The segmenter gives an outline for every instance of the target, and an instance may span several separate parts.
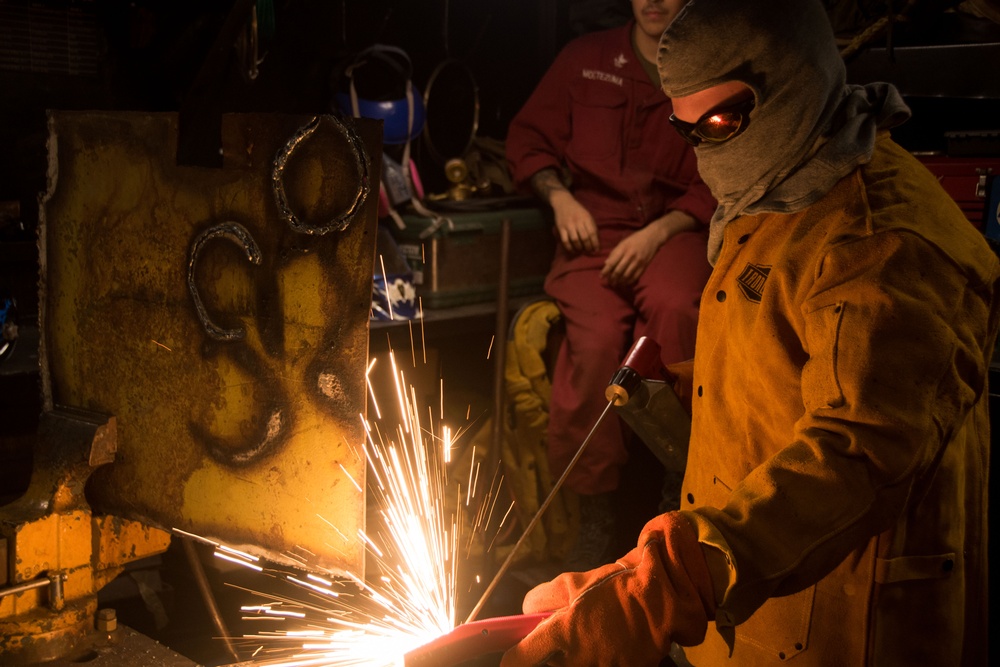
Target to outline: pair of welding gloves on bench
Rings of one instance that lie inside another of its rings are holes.
[[[712,581],[694,526],[678,512],[671,512],[654,518],[643,528],[636,548],[617,561],[586,572],[565,573],[529,591],[523,602],[524,613],[554,612],[519,643],[505,653],[500,667],[515,667],[549,665],[605,665],[656,666],[669,654],[672,642],[685,646],[697,645],[704,640],[709,619],[715,617],[716,606]]]

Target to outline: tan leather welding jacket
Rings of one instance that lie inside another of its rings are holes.
[[[895,666],[985,664],[987,589],[986,517],[988,460],[987,369],[997,329],[998,260],[981,236],[923,166],[881,132],[872,160],[844,179],[816,204],[794,214],[765,213],[738,217],[725,228],[723,246],[702,300],[695,364],[691,446],[681,508],[698,526],[701,544],[721,550],[729,561],[713,568],[713,578],[729,579],[716,621],[703,645],[686,650],[693,665]],[[733,655],[723,638],[735,626]]]

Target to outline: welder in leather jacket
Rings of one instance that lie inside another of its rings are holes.
[[[504,657],[503,665],[657,665],[676,641],[696,667],[723,665],[942,666],[987,664],[987,479],[989,466],[988,367],[997,334],[1000,267],[993,251],[926,169],[891,139],[888,130],[910,114],[891,85],[849,86],[821,0],[691,0],[661,37],[659,65],[664,89],[673,100],[676,127],[695,145],[700,173],[720,203],[711,224],[709,255],[715,269],[703,294],[692,382],[692,431],[681,509],[650,520],[635,549],[616,562],[588,572],[565,574],[528,592],[524,611],[557,610]]]

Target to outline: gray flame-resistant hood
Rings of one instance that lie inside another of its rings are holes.
[[[720,204],[712,220],[708,259],[714,264],[720,249],[724,225],[742,213],[793,212],[805,208],[823,196],[839,180],[870,159],[877,129],[893,127],[908,119],[910,111],[891,84],[847,85],[844,63],[840,58],[829,21],[820,0],[690,0],[660,39],[658,67],[664,92],[671,98],[682,97],[728,81],[742,81],[753,91],[757,102],[746,131],[731,140],[717,145],[702,144],[695,148],[699,171]]]

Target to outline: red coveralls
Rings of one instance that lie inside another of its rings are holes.
[[[678,233],[661,247],[635,286],[613,289],[601,282],[600,271],[611,249],[622,239],[671,210],[683,210],[706,226],[717,204],[698,175],[694,153],[667,122],[673,106],[659,88],[653,85],[631,44],[632,21],[626,26],[579,37],[564,48],[510,126],[505,146],[515,181],[523,189],[530,190],[530,178],[543,168],[567,169],[572,178],[571,192],[596,220],[601,248],[596,255],[574,255],[559,246],[545,284],[545,291],[558,302],[566,325],[566,338],[557,358],[550,409],[548,457],[554,476],[563,472],[606,405],[604,390],[635,337],[648,335],[660,343],[665,364],[693,358],[700,295],[712,269],[706,259],[707,230]],[[603,423],[565,483],[578,494],[598,494],[618,487],[620,469],[627,459],[621,425],[613,415]]]

